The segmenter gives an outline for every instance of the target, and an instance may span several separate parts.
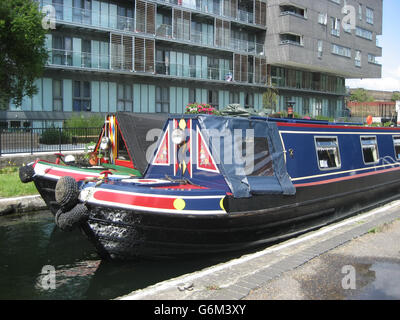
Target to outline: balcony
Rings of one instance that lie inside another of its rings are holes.
[[[110,59],[109,55],[105,55],[89,53],[81,52],[76,52],[69,50],[53,49],[49,51],[50,57],[48,63],[48,65],[72,67],[82,68],[89,69],[101,69],[105,70],[110,69]]]
[[[291,5],[281,5],[280,8],[280,15],[282,16],[287,15],[291,15],[299,17],[305,19],[307,18],[307,13],[306,9],[301,8]]]
[[[135,19],[131,17],[109,14],[110,13],[105,14],[99,10],[90,9],[86,9],[75,7],[65,6],[67,5],[54,4],[50,1],[43,1],[41,4],[41,9],[47,6],[53,6],[55,9],[55,17],[57,22],[61,22],[74,24],[87,27],[105,28],[108,29],[124,31],[135,32],[137,28],[135,24]]]
[[[291,34],[280,34],[280,44],[283,45],[289,44],[303,47],[304,45],[304,37],[299,35]]]

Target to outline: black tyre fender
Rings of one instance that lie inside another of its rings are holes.
[[[89,212],[85,205],[81,203],[79,203],[69,211],[65,212],[59,209],[55,216],[55,223],[61,230],[66,231],[71,231],[78,226],[83,223],[87,221],[89,215],[88,212]]]
[[[55,192],[55,198],[56,202],[60,205],[62,211],[65,212],[70,210],[76,205],[78,201],[79,191],[78,185],[74,178],[68,176],[64,176],[59,179],[56,185]]]
[[[35,174],[34,168],[30,165],[26,166],[23,166],[19,168],[19,177],[21,181],[21,182],[26,183],[32,182],[33,181],[33,177]]]

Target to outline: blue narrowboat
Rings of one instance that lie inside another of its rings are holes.
[[[156,141],[147,145],[146,151],[132,132],[131,125],[135,120],[132,114],[116,113],[117,129],[121,137],[115,151],[107,140],[106,129],[100,136],[104,149],[117,159],[122,149],[131,168],[141,163],[142,175],[119,175],[109,171],[100,176],[79,178],[68,176],[71,166],[64,164],[65,175],[57,177],[42,168],[44,164],[39,161],[31,165],[34,171],[32,181],[52,181],[56,195],[44,200],[58,204],[53,208],[57,225],[66,230],[78,225],[85,233],[104,259],[130,259],[140,256],[159,257],[235,251],[261,246],[312,230],[399,197],[400,183],[400,128],[374,128],[356,124],[325,122],[321,121],[251,117],[247,118],[206,115],[169,116]]]

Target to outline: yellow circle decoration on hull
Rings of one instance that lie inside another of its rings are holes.
[[[176,210],[184,210],[184,209],[186,205],[185,201],[182,199],[178,198],[174,200],[173,205]]]
[[[222,210],[226,211],[223,204],[224,198],[221,198],[220,202],[220,206]]]

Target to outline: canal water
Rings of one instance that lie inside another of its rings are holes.
[[[101,261],[92,246],[80,231],[64,232],[55,227],[54,218],[48,210],[40,213],[0,217],[0,299],[112,299],[131,292],[171,278],[228,260],[233,257],[224,256],[210,257],[206,259],[179,259],[158,261],[112,262]],[[55,268],[55,289],[49,288],[44,277],[49,275],[47,265]]]

